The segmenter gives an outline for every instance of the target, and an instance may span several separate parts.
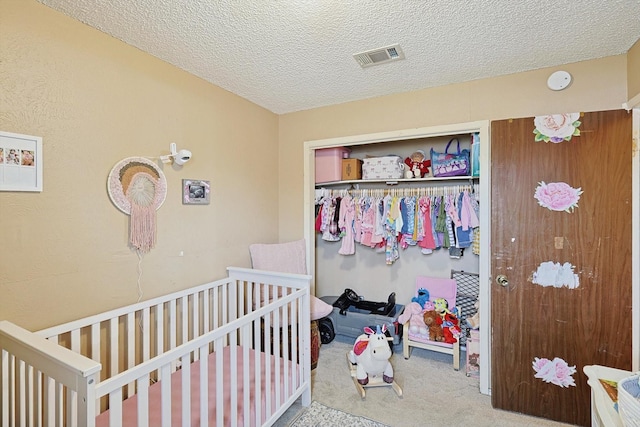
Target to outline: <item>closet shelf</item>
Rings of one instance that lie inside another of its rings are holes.
[[[332,182],[316,183],[315,186],[317,188],[335,186],[349,184],[353,185],[360,184],[378,184],[383,183],[390,186],[397,185],[401,183],[411,183],[440,182],[463,181],[470,181],[470,182],[479,180],[479,177],[465,176],[455,176],[453,177],[434,177],[402,179],[387,179],[365,180],[361,179],[355,180],[333,181]]]

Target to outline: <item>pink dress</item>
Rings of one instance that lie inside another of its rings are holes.
[[[355,253],[354,232],[355,210],[355,203],[352,197],[347,195],[341,201],[338,224],[342,238],[342,243],[338,253],[342,255],[352,255]]]

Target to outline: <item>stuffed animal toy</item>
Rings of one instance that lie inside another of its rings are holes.
[[[403,312],[398,318],[398,322],[404,325],[408,320],[409,324],[409,332],[413,334],[427,335],[429,331],[427,326],[424,321],[423,312],[422,308],[418,302],[412,302],[408,304]]]
[[[391,348],[387,342],[392,339],[384,334],[387,329],[385,323],[381,328],[378,324],[375,331],[369,327],[364,328],[365,333],[359,336],[354,344],[353,348],[348,354],[348,358],[352,365],[356,365],[356,377],[359,384],[363,385],[367,385],[370,377],[381,377],[385,383],[393,383],[393,368],[389,360],[392,355]]]
[[[429,300],[430,295],[428,290],[424,288],[419,288],[417,296],[413,297],[411,301],[419,303],[420,306],[423,310],[425,307],[425,305]]]
[[[476,300],[474,306],[476,309],[476,313],[472,316],[467,318],[466,320],[468,325],[473,329],[479,329],[479,300]]]
[[[446,299],[442,298],[437,298],[433,301],[434,305],[434,309],[440,316],[444,318],[445,314],[451,313],[448,307],[448,303]]]
[[[413,174],[413,178],[421,178],[429,175],[430,170],[431,162],[427,157],[425,152],[421,150],[418,150],[405,159],[405,163]]]
[[[429,330],[429,339],[432,341],[444,341],[444,335],[442,325],[442,320],[439,314],[434,310],[424,311],[423,317],[424,323],[428,326]]]
[[[444,342],[451,344],[456,343],[460,335],[461,331],[458,318],[452,313],[446,313],[442,321],[442,327],[444,338]]]

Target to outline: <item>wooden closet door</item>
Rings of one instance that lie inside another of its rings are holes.
[[[534,117],[493,122],[491,129],[492,192],[491,289],[492,325],[491,390],[493,407],[583,426],[590,425],[590,389],[583,371],[585,365],[598,364],[627,370],[631,370],[632,330],[631,270],[632,154],[631,114],[622,110],[583,114],[580,118],[580,135],[559,143],[534,141]],[[564,183],[583,192],[572,212],[552,210],[541,205],[533,195],[541,183]],[[580,283],[576,288],[545,286],[534,283],[534,273],[544,262],[570,263]],[[546,358],[557,372],[546,372],[545,380],[535,377],[534,362],[537,357],[539,368]],[[570,381],[571,376],[575,384],[555,385],[553,379]],[[499,275],[506,276],[506,287],[495,283]],[[577,371],[567,378],[564,363]]]

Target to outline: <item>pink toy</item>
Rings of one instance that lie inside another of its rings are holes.
[[[413,334],[417,334],[426,335],[430,332],[428,328],[424,321],[423,314],[423,310],[418,302],[412,302],[408,304],[403,312],[398,318],[398,322],[405,325],[408,320],[410,324],[409,331]]]

